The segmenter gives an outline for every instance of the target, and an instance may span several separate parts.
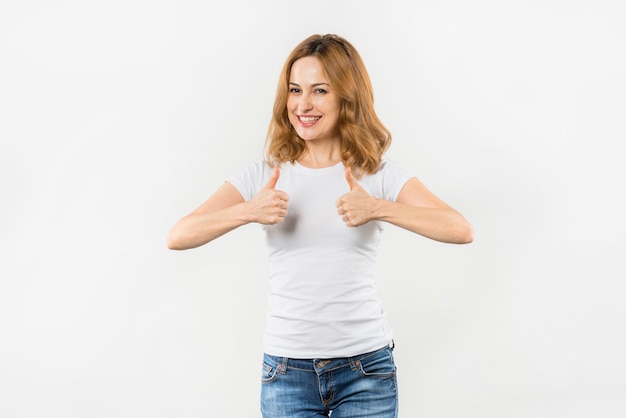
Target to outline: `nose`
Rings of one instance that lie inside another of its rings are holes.
[[[313,106],[310,94],[303,93],[299,98],[298,105],[298,110],[302,112],[306,112],[312,110]]]

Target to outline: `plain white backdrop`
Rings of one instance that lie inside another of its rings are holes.
[[[262,334],[266,296],[266,251],[261,228],[251,224],[199,249],[177,252],[166,250],[165,235],[174,222],[200,204],[234,171],[260,158],[279,72],[292,47],[312,33],[336,33],[349,39],[362,54],[374,84],[377,112],[395,137],[388,157],[410,170],[475,225],[475,242],[467,246],[443,245],[389,226],[380,249],[380,292],[396,335],[401,417],[551,418],[555,417],[626,417],[626,292],[624,199],[626,124],[626,11],[622,1],[321,1],[300,3],[289,1],[8,1],[0,1],[0,416],[6,418],[257,417]]]

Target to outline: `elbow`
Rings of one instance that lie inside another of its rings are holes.
[[[460,217],[454,221],[449,223],[446,228],[445,237],[441,241],[446,243],[455,244],[469,244],[473,242],[474,238],[474,231],[472,225],[464,218]]]
[[[166,238],[166,244],[168,249],[173,250],[184,250],[185,248],[181,241],[179,234],[176,233],[175,230],[171,230],[168,234]]]
[[[166,240],[166,244],[168,249],[171,250],[178,250],[182,249],[178,243],[174,240],[173,240],[168,236]]]
[[[473,242],[474,238],[474,231],[472,225],[468,223],[467,223],[463,227],[459,229],[457,238],[456,243],[461,244],[469,244]]]
[[[195,248],[205,244],[212,239],[207,239],[203,241],[199,241],[198,237],[192,234],[185,228],[181,228],[177,226],[174,226],[167,235],[166,240],[166,244],[168,249],[173,250],[186,250]]]
[[[470,232],[463,236],[459,243],[460,244],[469,244],[473,242],[474,238],[473,231],[470,231]]]
[[[168,249],[171,250],[182,250],[183,248],[169,240],[167,240],[167,244],[166,244]]]

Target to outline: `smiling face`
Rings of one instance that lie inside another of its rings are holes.
[[[340,101],[325,74],[319,59],[311,56],[307,56],[299,59],[292,64],[289,82],[289,93],[287,103],[288,119],[301,139],[307,141],[340,141],[338,124],[340,108]]]

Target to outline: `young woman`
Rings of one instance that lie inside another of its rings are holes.
[[[418,179],[383,157],[390,144],[391,136],[375,114],[370,78],[358,52],[346,39],[335,35],[313,35],[302,42],[292,51],[281,72],[266,145],[266,157],[229,178],[206,202],[176,223],[168,235],[168,248],[181,250],[200,246],[238,227],[252,222],[262,224],[267,236],[271,289],[268,303],[262,374],[261,407],[264,418],[331,417],[397,417],[397,383],[392,351],[392,332],[386,321],[376,290],[376,250],[384,224],[389,223],[437,241],[462,244],[473,241],[472,227],[463,216],[429,191]]]

